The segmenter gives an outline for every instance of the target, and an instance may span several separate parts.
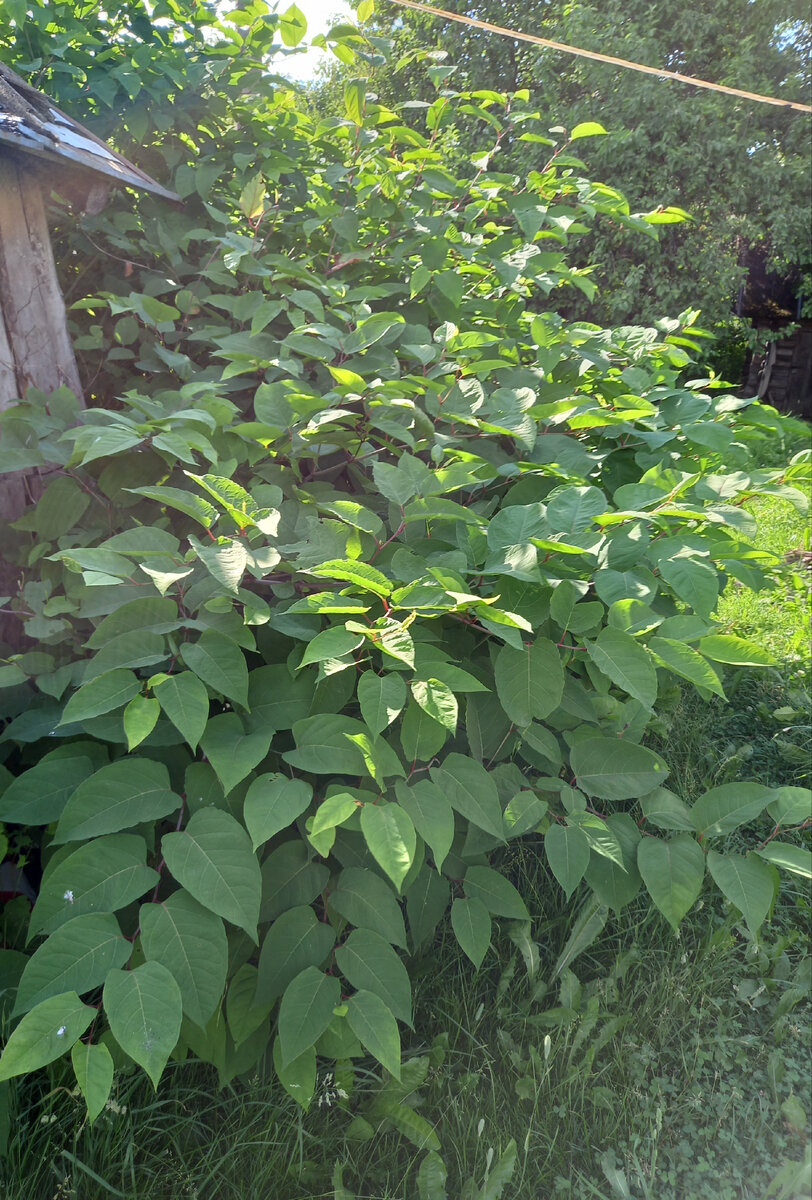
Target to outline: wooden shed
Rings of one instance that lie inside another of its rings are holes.
[[[19,402],[31,387],[47,394],[66,385],[84,406],[81,383],[68,330],[66,311],[58,281],[47,222],[47,201],[53,190],[79,211],[100,213],[115,185],[144,190],[175,202],[180,199],[53,105],[50,99],[0,63],[0,413]],[[0,554],[6,524],[16,519],[41,490],[37,470],[0,475]],[[15,568],[0,558],[0,593],[15,595],[19,584]],[[14,640],[16,627],[7,616],[0,616],[0,640]]]
[[[149,191],[172,201],[178,198],[54,106],[50,99],[0,63],[0,412],[22,398],[30,385],[46,393],[66,384],[81,400],[81,386],[67,327],[65,308],[57,278],[46,217],[46,199],[52,189],[67,199],[78,209],[97,214],[104,207],[112,187],[117,185]]]
[[[767,348],[752,355],[747,366],[742,395],[757,396],[782,411],[795,413],[812,420],[812,319],[802,316],[801,273],[779,274],[768,270],[766,251],[758,248],[749,250],[744,257],[747,275],[740,290],[736,308],[737,315],[749,318],[753,328],[766,336]]]

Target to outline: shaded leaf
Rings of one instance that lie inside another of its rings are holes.
[[[156,1089],[166,1063],[178,1040],[182,1017],[182,1003],[180,990],[169,969],[157,962],[146,962],[130,971],[113,970],[108,974],[103,993],[104,1009],[114,1037],[125,1052],[146,1071]]]
[[[480,966],[490,945],[491,929],[491,920],[488,912],[481,900],[476,898],[454,900],[451,909],[451,921],[453,930],[462,949],[474,964],[476,968]]]
[[[638,845],[637,864],[645,885],[655,904],[676,932],[682,919],[694,904],[700,893],[705,873],[705,861],[703,851],[694,838],[686,834],[680,834],[667,841],[652,837],[642,838]]]
[[[336,962],[345,977],[354,988],[371,992],[379,996],[393,1015],[405,1023],[411,1025],[411,987],[406,967],[387,941],[372,930],[356,929],[350,935],[346,942],[336,950]]]
[[[29,1074],[55,1060],[68,1051],[85,1031],[96,1015],[96,1009],[83,1004],[75,992],[68,992],[46,999],[25,1015],[10,1035],[0,1057],[0,1081],[22,1074]]]
[[[360,990],[349,999],[347,1006],[347,1019],[350,1027],[362,1044],[396,1079],[400,1079],[400,1039],[396,1020],[380,996],[370,991]]]
[[[398,804],[365,804],[361,810],[361,829],[370,852],[399,890],[413,862],[416,848],[416,835],[414,826],[407,812]]]
[[[88,913],[76,917],[55,930],[28,960],[18,986],[13,1015],[26,1012],[50,997],[68,992],[85,993],[102,984],[109,970],[122,967],[132,955],[132,944],[122,936],[118,922],[112,913]]]
[[[311,966],[302,971],[288,986],[282,998],[278,1019],[278,1027],[282,1066],[288,1066],[312,1047],[331,1022],[334,1009],[340,1001],[340,985],[337,979],[324,974],[315,967]]]
[[[755,937],[773,902],[774,890],[773,876],[766,865],[751,855],[747,857],[735,854],[722,855],[710,849],[707,856],[707,864],[711,875],[725,898],[741,912],[751,932]]]
[[[169,970],[179,987],[184,1014],[203,1029],[217,1008],[225,988],[228,960],[227,938],[221,918],[202,905],[183,889],[178,889],[162,902],[142,905],[139,916],[141,944],[146,960],[158,962]]]
[[[218,915],[242,928],[255,942],[261,894],[261,876],[259,866],[246,831],[233,817],[222,811],[206,808],[193,813],[184,831],[165,834],[162,840],[162,852],[168,869],[176,880],[202,905]]]

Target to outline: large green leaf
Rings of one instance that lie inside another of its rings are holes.
[[[85,683],[116,668],[147,666],[162,662],[167,656],[164,638],[154,633],[148,632],[137,633],[133,632],[112,639],[88,661],[83,678]]]
[[[414,950],[431,938],[448,907],[450,892],[449,883],[435,870],[425,864],[418,873],[416,879],[406,891],[407,911],[411,943]]]
[[[774,881],[770,869],[756,857],[733,854],[721,854],[709,849],[707,857],[708,868],[713,879],[727,900],[741,912],[751,932],[755,936],[768,913],[774,897]]]
[[[348,736],[366,733],[365,726],[359,721],[338,714],[325,714],[315,716],[296,722],[292,728],[296,749],[283,754],[284,760],[297,769],[318,774],[346,774],[359,775],[364,771],[363,759],[358,747],[348,740]]]
[[[28,960],[18,986],[13,1015],[24,1013],[50,997],[67,992],[85,993],[102,984],[109,970],[122,967],[132,955],[132,944],[122,936],[118,922],[112,913],[87,913],[73,919],[56,929]]]
[[[311,861],[312,853],[309,846],[298,840],[283,843],[269,854],[262,864],[261,873],[263,888],[260,915],[261,922],[270,921],[292,906],[310,904],[323,890],[329,878],[330,871],[326,866]]]
[[[93,773],[94,767],[91,759],[83,755],[72,758],[63,758],[41,761],[13,780],[0,799],[0,821],[30,825],[48,824],[60,817],[69,798],[78,786]]]
[[[281,1001],[278,1019],[278,1026],[282,1065],[288,1066],[313,1046],[332,1020],[334,1009],[340,1001],[340,985],[338,979],[325,975],[314,966],[310,966],[301,972],[287,987]]]
[[[765,846],[756,848],[755,853],[767,861],[791,873],[807,879],[812,879],[812,851],[804,847],[776,841],[772,841]]]
[[[676,932],[682,919],[694,904],[701,890],[705,872],[705,861],[703,851],[695,839],[687,834],[680,834],[667,841],[652,837],[643,837],[638,845],[637,864],[644,883],[653,901]]]
[[[639,802],[644,818],[659,829],[693,832],[695,827],[692,818],[691,811],[683,801],[667,788],[657,788]]]
[[[676,555],[669,558],[660,558],[657,564],[662,577],[672,588],[678,598],[688,604],[699,616],[710,617],[715,609],[718,600],[719,580],[716,570],[710,563],[689,553]]]
[[[547,506],[546,515],[547,521],[554,531],[571,534],[584,532],[592,526],[594,517],[602,515],[608,507],[606,498],[600,490],[592,486],[568,487],[553,498]]]
[[[337,626],[326,629],[310,641],[306,648],[299,664],[299,668],[326,660],[340,658],[351,653],[359,648],[364,641],[364,637],[347,629],[343,626]]]
[[[578,786],[589,795],[612,801],[638,799],[664,783],[669,773],[667,765],[655,752],[634,743],[615,739],[595,737],[582,740],[573,747],[570,758],[571,766]]]
[[[400,676],[391,672],[381,676],[369,670],[360,675],[357,686],[357,695],[364,721],[374,735],[380,733],[392,723],[403,709],[407,698],[406,685]]]
[[[85,645],[90,649],[99,649],[109,641],[126,633],[147,631],[162,634],[176,629],[178,625],[178,611],[177,604],[173,599],[151,596],[130,601],[117,608],[100,622]]]
[[[145,696],[139,693],[127,705],[123,714],[123,727],[127,742],[128,751],[132,751],[146,739],[153,730],[159,718],[161,710],[160,704],[155,698]]]
[[[204,544],[190,532],[188,539],[195,553],[212,577],[228,591],[236,595],[245,572],[248,561],[248,549],[244,542],[238,539],[222,536]]]
[[[588,654],[600,671],[631,696],[637,699],[647,708],[652,708],[657,696],[657,684],[656,671],[648,652],[631,635],[611,626],[606,626],[599,634],[595,642],[587,643]]]
[[[271,731],[291,729],[296,722],[308,717],[313,697],[313,678],[307,673],[299,673],[294,680],[286,665],[273,665],[252,670],[249,675],[249,686],[250,716],[246,718],[246,726],[252,730],[259,729]]]
[[[615,813],[608,816],[606,822],[621,848],[623,862],[622,866],[613,860],[592,850],[585,880],[593,890],[600,903],[618,912],[636,896],[642,885],[642,880],[637,867],[637,847],[641,837],[639,829],[628,813]]]
[[[153,689],[162,709],[192,748],[196,749],[206,727],[210,705],[208,691],[199,677],[191,671],[185,671],[175,675],[167,676]]]
[[[243,652],[234,642],[215,630],[206,629],[195,643],[187,642],[181,648],[181,656],[185,665],[206,684],[243,708],[248,708],[248,673]]]
[[[141,683],[132,671],[121,668],[103,673],[82,686],[67,702],[59,725],[78,723],[124,706],[141,691]]]
[[[778,826],[789,826],[801,824],[808,820],[812,820],[812,789],[799,787],[785,786],[773,790],[771,799],[767,810]],[[4,802],[8,793],[3,798]]]
[[[707,657],[715,661],[727,664],[756,667],[776,665],[776,660],[771,653],[752,641],[737,636],[712,634],[701,638],[699,642],[699,651]]]
[[[140,897],[159,882],[159,874],[145,863],[147,848],[142,837],[124,834],[98,838],[82,845],[58,862],[43,878],[39,895],[30,919],[29,937],[41,930],[51,932],[74,917],[91,912],[115,912]]]
[[[155,961],[148,961],[130,971],[113,970],[109,973],[104,987],[103,998],[104,1009],[114,1037],[125,1052],[146,1071],[156,1089],[166,1063],[179,1038],[182,1018],[182,1001],[180,989],[167,967]]]
[[[410,815],[397,803],[381,804],[367,803],[362,807],[360,819],[362,832],[368,848],[381,867],[399,890],[414,861],[416,846],[416,833]]]
[[[454,900],[451,909],[451,921],[453,930],[461,948],[478,970],[490,945],[491,929],[491,919],[487,909],[480,899],[475,897]]]
[[[436,867],[440,869],[452,845],[455,827],[453,810],[440,788],[429,780],[423,779],[411,785],[398,781],[395,788],[399,804],[409,816],[417,832],[432,850]]]
[[[528,790],[524,790],[517,793],[510,801],[504,811],[504,825],[505,837],[510,838],[520,837],[533,830],[540,824],[546,813],[548,806],[547,801],[540,799],[535,793]]]
[[[303,780],[292,780],[280,774],[263,774],[251,783],[244,801],[244,820],[255,850],[292,824],[310,805],[313,795],[313,788]]]
[[[378,934],[368,929],[356,929],[336,951],[336,962],[343,975],[354,988],[371,992],[379,996],[393,1015],[405,1023],[411,1026],[411,987],[406,967],[388,942]]]
[[[450,687],[436,678],[430,678],[426,680],[414,680],[411,685],[411,692],[418,705],[433,719],[450,730],[452,734],[456,731],[459,713],[458,703]]]
[[[350,1027],[364,1047],[397,1079],[401,1077],[400,1056],[400,1039],[396,1020],[382,998],[372,991],[360,990],[349,999],[347,1007],[347,1019]]]
[[[564,684],[564,674],[559,652],[555,644],[547,639],[539,638],[521,650],[507,644],[501,649],[496,659],[495,678],[498,695],[504,709],[511,721],[520,728],[528,727],[533,719],[544,719],[560,705]]]
[[[417,1183],[419,1200],[447,1200],[446,1184],[447,1180],[447,1170],[444,1162],[439,1153],[430,1149],[421,1163],[417,1176]]]
[[[303,39],[307,32],[308,24],[305,16],[296,4],[291,4],[280,16],[280,36],[285,46],[296,47]]]
[[[7,1040],[0,1061],[0,1082],[21,1074],[29,1074],[55,1060],[68,1051],[85,1031],[97,1014],[97,1010],[82,1003],[75,992],[67,992],[44,1000],[24,1016]]]
[[[220,714],[209,719],[201,740],[201,748],[214,769],[226,795],[257,766],[261,763],[268,753],[273,731],[247,732],[240,717],[234,712]]]
[[[388,596],[392,589],[391,584],[382,573],[365,563],[344,559],[326,561],[318,566],[310,568],[308,573],[320,577],[344,581],[353,585],[360,590],[380,596]]]
[[[577,825],[585,835],[592,851],[610,859],[622,866],[624,861],[621,847],[617,839],[610,829],[605,820],[594,813],[582,811],[577,809],[569,814],[568,819],[569,824]]]
[[[517,920],[528,920],[529,916],[525,904],[515,886],[496,870],[486,866],[470,866],[466,872],[463,884],[465,895],[469,898],[478,898],[490,913]]]
[[[261,947],[256,986],[256,999],[259,1004],[271,1004],[284,992],[293,979],[309,966],[320,967],[331,952],[335,941],[335,933],[331,925],[318,920],[314,911],[308,906],[296,906],[281,914],[266,934]]]
[[[401,910],[389,886],[373,871],[365,868],[349,867],[344,869],[339,877],[337,886],[330,896],[331,907],[357,927],[371,930],[379,934],[392,944],[406,948],[406,934]]]
[[[568,899],[584,875],[590,860],[590,845],[583,831],[576,826],[552,824],[544,836],[545,853],[552,872],[565,892]]]
[[[701,836],[717,836],[728,833],[759,816],[769,803],[773,794],[767,786],[753,783],[731,783],[718,786],[703,794],[696,802],[690,812],[694,827]]]
[[[504,839],[502,812],[495,782],[482,765],[474,760],[456,753],[446,755],[441,768],[431,768],[431,777],[453,808],[472,823],[500,841]]]
[[[406,760],[411,763],[422,762],[429,762],[447,741],[449,733],[448,729],[435,720],[421,707],[411,699],[408,704],[401,724],[400,733],[401,743]]]
[[[717,674],[703,656],[690,647],[672,639],[657,636],[651,639],[649,646],[659,663],[683,678],[687,679],[698,687],[703,688],[726,699],[721,683]]]
[[[159,963],[169,970],[179,987],[184,1014],[203,1029],[216,1010],[225,986],[228,961],[227,938],[221,918],[198,902],[185,890],[179,888],[162,902],[142,905],[139,916],[141,944],[145,959]]]
[[[226,1009],[228,1030],[235,1047],[241,1046],[262,1027],[268,1028],[266,1024],[272,1005],[260,1002],[257,998],[257,967],[250,963],[243,963],[229,981]]]
[[[75,790],[65,806],[54,836],[55,843],[74,841],[112,833],[164,817],[180,809],[183,800],[170,790],[168,769],[161,763],[134,756],[128,756],[101,768]]]
[[[246,831],[231,815],[215,809],[202,809],[192,815],[184,831],[165,834],[162,840],[162,851],[167,867],[175,879],[202,905],[218,915],[242,928],[255,942],[261,895],[261,877],[259,865]]]
[[[324,800],[318,807],[309,825],[309,834],[315,845],[315,839],[325,831],[332,830],[346,821],[355,813],[359,805],[358,797],[348,792],[336,792]]]
[[[279,1038],[275,1037],[273,1045],[272,1057],[275,1071],[283,1087],[306,1112],[316,1091],[317,1067],[315,1047],[310,1047],[301,1055],[286,1066],[282,1064],[281,1048]]]
[[[345,738],[358,747],[366,771],[383,790],[387,778],[394,776],[405,777],[405,771],[396,753],[383,737],[372,738],[367,731],[356,733],[346,733]]]
[[[643,569],[620,571],[609,569],[602,569],[595,574],[594,583],[596,594],[606,605],[611,605],[620,600],[635,599],[648,604],[654,598],[658,591],[656,579],[652,573]]]
[[[87,1104],[88,1118],[91,1125],[103,1110],[109,1097],[113,1082],[114,1068],[112,1056],[104,1044],[99,1044],[76,1042],[71,1050],[71,1058],[78,1087]]]

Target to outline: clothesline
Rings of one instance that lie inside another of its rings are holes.
[[[672,79],[688,85],[801,112],[812,113],[812,106],[755,93],[704,80],[677,72],[633,62],[617,57],[572,46],[538,36],[510,29],[488,22],[462,15],[421,3],[416,0],[390,0],[391,3],[514,39],[577,56],[582,57],[663,78]]]

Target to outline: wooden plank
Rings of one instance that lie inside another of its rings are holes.
[[[29,172],[9,157],[1,156],[0,161],[0,311],[6,344],[0,338],[0,351],[6,368],[0,379],[0,411],[15,402],[31,386],[48,393],[65,384],[81,399],[81,385],[67,326],[65,307],[59,286],[51,247],[44,202],[39,185]],[[9,395],[11,369],[15,378]]]
[[[14,157],[0,155],[0,412],[16,404],[30,386],[47,393],[65,385],[83,402],[81,384],[68,331],[65,308],[56,273],[42,192],[35,178]],[[38,468],[0,476],[0,526],[5,530],[42,491]],[[0,562],[0,594],[16,596],[23,583],[23,570],[3,558]],[[0,640],[18,650],[26,643],[19,620],[8,613],[0,613]]]

